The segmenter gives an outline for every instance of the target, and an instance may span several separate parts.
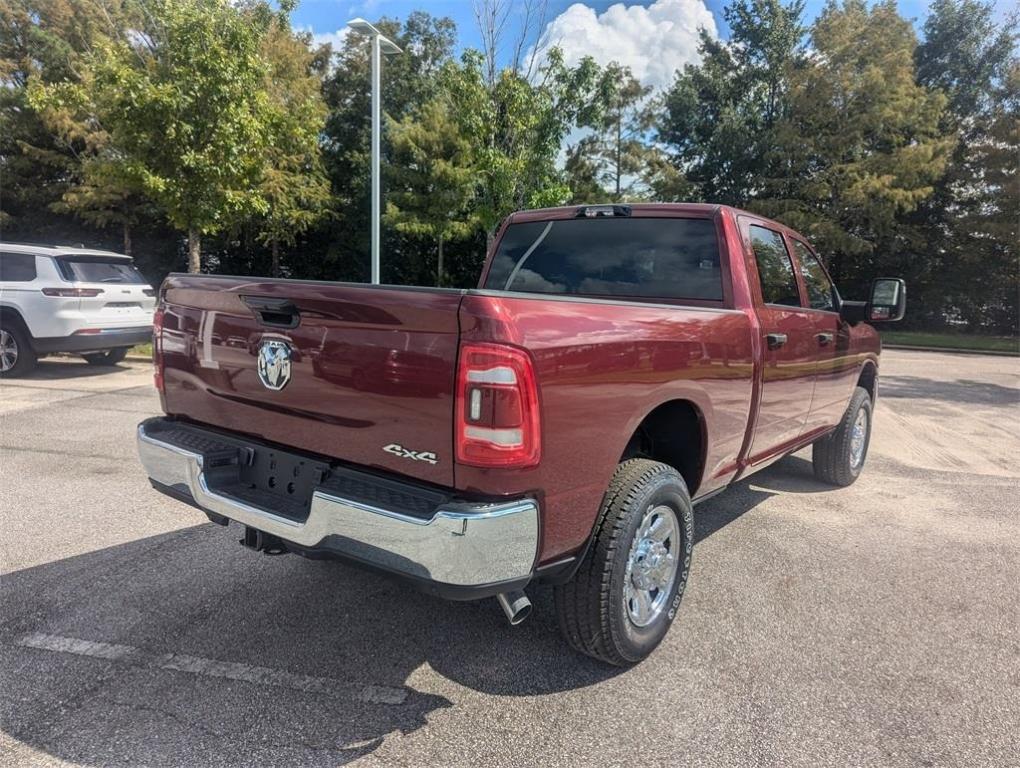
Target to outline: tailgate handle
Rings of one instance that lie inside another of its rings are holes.
[[[297,327],[300,321],[300,312],[294,303],[288,299],[284,298],[249,296],[243,296],[242,299],[263,325],[276,327],[293,328]]]

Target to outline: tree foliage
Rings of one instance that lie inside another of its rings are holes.
[[[614,63],[605,67],[596,81],[591,107],[583,112],[579,121],[581,127],[591,129],[590,133],[568,150],[566,165],[568,183],[572,189],[574,202],[597,202],[608,198],[615,202],[644,195],[651,157],[655,151],[646,138],[654,118],[647,102],[653,88],[641,84],[627,68]]]
[[[267,65],[266,88],[271,107],[267,121],[267,138],[258,193],[265,203],[265,212],[257,222],[259,238],[271,248],[273,276],[280,275],[280,244],[294,245],[297,239],[328,212],[331,200],[329,183],[324,171],[319,144],[327,112],[322,96],[322,80],[327,57],[310,49],[307,35],[295,36],[284,15],[275,18],[262,42],[262,55]]]
[[[658,137],[671,151],[675,167],[683,171],[700,199],[729,204],[742,204],[760,192],[762,177],[768,176],[777,123],[788,110],[789,71],[802,55],[802,26],[803,0],[784,5],[778,0],[736,0],[724,9],[724,17],[732,29],[729,43],[714,38],[702,30],[699,50],[702,58],[700,64],[687,65],[664,95],[663,118],[658,125]]]
[[[462,133],[446,98],[436,97],[424,104],[419,110],[400,121],[390,121],[389,132],[392,149],[392,163],[388,177],[390,187],[384,220],[401,233],[434,242],[437,248],[436,285],[443,285],[446,280],[443,259],[444,242],[467,239],[478,229],[478,223],[471,205],[475,197],[477,172],[470,141]]]
[[[933,195],[923,203],[910,223],[919,231],[918,248],[923,256],[914,271],[924,320],[932,323],[949,310],[972,327],[1015,329],[1020,321],[1020,240],[1017,229],[1020,207],[1020,65],[1016,53],[1016,19],[998,27],[993,20],[993,7],[978,0],[935,0],[924,28],[924,42],[915,49],[918,82],[947,96],[941,124],[952,145],[945,171],[936,183]]]
[[[320,230],[311,233],[310,251],[318,255],[311,260],[294,253],[294,268],[309,276],[330,277],[341,275],[348,279],[367,280],[369,272],[370,158],[370,73],[369,48],[365,38],[349,34],[340,50],[331,52],[331,70],[324,82],[323,92],[328,112],[322,140],[323,163],[332,188],[332,216]],[[389,120],[403,121],[440,91],[439,75],[452,57],[456,31],[451,19],[434,17],[424,12],[412,12],[402,24],[392,19],[380,19],[375,25],[404,51],[399,56],[383,57],[381,79],[384,113]],[[435,272],[426,268],[420,250],[422,241],[387,227],[383,228],[383,282],[421,283]],[[393,168],[390,142],[384,134],[382,167]]]
[[[544,23],[544,0],[477,0],[483,50],[456,52],[454,22],[419,11],[375,24],[405,52],[383,60],[383,281],[472,285],[500,220],[516,209],[573,202],[620,200],[703,200],[754,208],[811,236],[849,297],[880,272],[905,276],[912,292],[908,321],[929,326],[964,323],[973,329],[1015,333],[1018,324],[1020,81],[1015,23],[998,23],[987,0],[934,0],[919,36],[890,0],[830,0],[810,26],[804,26],[804,0],[733,0],[723,11],[731,37],[700,36],[700,60],[683,68],[664,92],[653,93],[620,64],[566,63],[560,51],[533,44]],[[273,7],[260,0],[0,0],[0,231],[6,237],[115,245],[120,232],[156,279],[185,256],[180,233],[189,232],[194,268],[202,232],[207,269],[362,281],[368,277],[370,94],[368,40],[351,34],[336,51],[289,27],[290,0]]]
[[[564,203],[570,192],[556,166],[556,158],[565,137],[591,107],[599,69],[592,59],[586,58],[574,67],[566,66],[560,51],[554,48],[547,52],[545,62],[531,81],[511,68],[503,69],[491,84],[487,82],[483,57],[475,51],[466,53],[449,83],[456,115],[462,130],[474,146],[481,179],[477,205],[479,221],[490,237],[503,217],[516,210]]]
[[[75,79],[83,57],[92,51],[98,38],[119,34],[134,21],[132,13],[117,0],[102,3],[89,0],[0,0],[0,228],[22,227],[39,231],[47,231],[46,213],[67,192],[83,181],[83,164],[90,159],[103,136],[95,127],[76,120],[70,112],[53,110],[47,119],[29,103],[28,86],[30,79],[53,85]],[[102,226],[116,218],[116,213],[102,210],[106,200],[113,202],[117,196],[103,195],[104,200],[94,199],[87,188],[79,192],[90,202],[95,202],[93,224]]]
[[[122,186],[136,187],[161,208],[174,227],[189,234],[190,270],[199,271],[199,234],[220,231],[239,215],[267,212],[267,202],[258,190],[264,151],[271,137],[272,104],[266,89],[266,66],[260,54],[261,42],[274,17],[266,5],[237,7],[224,0],[149,0],[139,26],[113,38],[101,38],[83,59],[78,79],[52,85],[41,83],[28,89],[31,102],[38,110],[71,111],[87,124],[99,126],[106,137],[107,168],[115,171]]]
[[[777,217],[809,236],[828,258],[836,280],[858,288],[884,264],[884,257],[902,247],[900,222],[930,195],[944,168],[949,145],[939,128],[945,97],[916,84],[913,57],[916,41],[912,26],[898,15],[893,0],[887,0],[870,8],[861,0],[845,0],[844,4],[828,3],[811,31],[812,57],[791,71],[788,114],[776,124],[774,156],[779,160],[754,207]]]

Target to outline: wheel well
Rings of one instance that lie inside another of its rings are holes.
[[[674,467],[683,476],[691,496],[695,495],[703,470],[705,447],[704,423],[700,413],[694,404],[685,400],[675,400],[660,405],[645,417],[630,439],[620,460],[641,457],[659,461]]]
[[[864,388],[868,393],[873,404],[876,400],[877,372],[876,366],[871,363],[866,363],[858,379],[857,386]]]
[[[9,323],[17,326],[21,329],[27,332],[28,328],[19,311],[11,306],[0,305],[0,322]]]

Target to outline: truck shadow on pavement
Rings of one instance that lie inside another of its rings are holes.
[[[883,378],[879,393],[879,403],[882,398],[925,399],[977,405],[1011,405],[1020,404],[1020,389],[985,381],[959,380],[946,381],[914,376],[897,375]]]
[[[705,501],[695,508],[695,540],[696,544],[745,514],[767,499],[780,493],[824,493],[836,490],[831,486],[815,479],[810,459],[800,455],[785,456],[771,466],[729,487],[720,494]],[[806,456],[811,456],[808,449]]]
[[[448,603],[337,562],[255,555],[237,545],[238,529],[203,524],[4,575],[0,580],[3,620],[0,629],[0,727],[8,736],[58,758],[85,765],[228,765],[341,764],[376,750],[387,734],[412,732],[452,704],[449,694],[460,686],[493,695],[538,695],[591,685],[621,672],[570,652],[559,639],[549,590],[533,590],[537,616],[517,628],[509,628],[495,601]]]
[[[185,764],[190,765],[338,765],[375,751],[389,733],[411,733],[474,695],[457,689],[461,686],[488,696],[534,696],[587,687],[624,672],[571,652],[558,635],[551,588],[532,588],[535,615],[519,627],[510,629],[494,600],[453,604],[417,593],[397,583],[336,562],[256,555],[237,546],[238,528],[202,524],[7,574],[0,581],[3,615],[0,631],[0,680],[4,682],[0,726],[9,736],[55,757],[85,765]],[[780,463],[697,508],[697,540],[707,537],[778,491],[826,490],[810,476],[810,464],[795,456]]]

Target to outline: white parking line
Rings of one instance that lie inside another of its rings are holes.
[[[33,632],[20,638],[14,644],[23,647],[44,650],[112,661],[143,667],[153,668],[291,689],[303,692],[322,694],[338,698],[354,699],[373,704],[400,705],[407,699],[408,691],[404,688],[374,685],[353,685],[329,678],[295,674],[270,668],[173,653],[157,654],[132,646],[111,644]]]

